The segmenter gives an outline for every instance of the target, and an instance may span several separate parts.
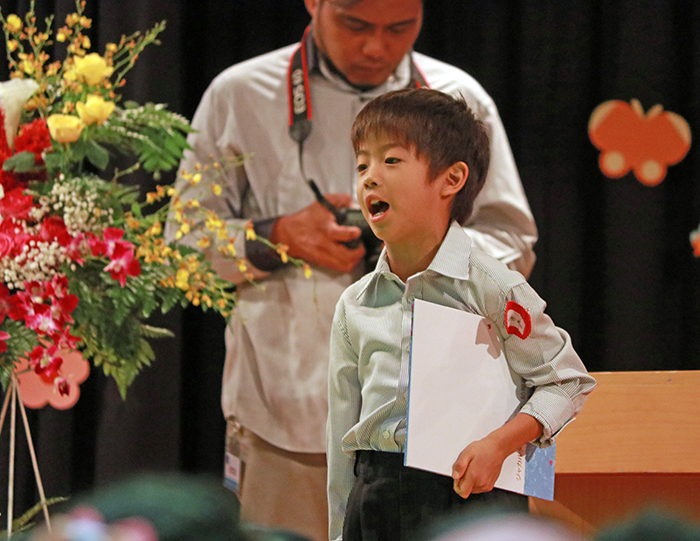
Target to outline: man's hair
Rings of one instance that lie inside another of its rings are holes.
[[[372,100],[360,111],[353,124],[351,136],[354,149],[357,155],[361,144],[369,139],[386,138],[414,151],[419,158],[428,161],[428,182],[432,182],[449,167],[460,161],[466,163],[469,169],[468,176],[463,188],[454,196],[451,209],[450,219],[464,225],[472,213],[474,202],[486,179],[490,158],[489,138],[484,126],[462,98],[456,98],[441,92],[424,88],[415,89],[411,88],[390,92]]]

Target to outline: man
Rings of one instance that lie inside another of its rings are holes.
[[[393,89],[424,85],[463,97],[484,121],[492,141],[492,169],[466,228],[476,245],[527,275],[535,262],[532,249],[537,233],[496,107],[476,81],[460,70],[411,51],[422,23],[422,0],[304,0],[313,21],[302,42],[232,66],[217,77],[206,92],[192,122],[199,132],[189,139],[194,151],[183,160],[183,169],[193,170],[194,163],[253,153],[243,166],[222,172],[226,198],[209,196],[205,185],[189,194],[228,218],[232,229],[252,219],[258,234],[288,246],[290,255],[304,259],[315,269],[312,279],[306,279],[301,269],[283,265],[276,254],[240,236],[235,249],[249,259],[254,274],[265,286],[264,290],[246,284],[237,268],[217,253],[210,256],[221,275],[239,283],[240,304],[226,332],[227,357],[223,378],[222,407],[228,421],[227,460],[236,465],[240,447],[245,462],[241,480],[234,471],[228,481],[241,488],[241,520],[296,530],[314,539],[327,539],[325,428],[327,413],[327,373],[330,330],[335,304],[343,290],[364,273],[365,248],[348,242],[361,236],[358,227],[339,225],[331,212],[316,200],[307,180],[311,178],[335,208],[352,207],[356,173],[355,157],[348,137],[354,117],[368,100]]]

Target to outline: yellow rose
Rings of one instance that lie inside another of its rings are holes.
[[[7,28],[11,33],[15,33],[19,32],[22,28],[22,20],[18,16],[14,14],[10,14],[7,18]]]
[[[73,115],[55,114],[47,117],[47,124],[52,138],[59,143],[71,143],[77,141],[85,125],[81,119]]]
[[[99,125],[103,124],[105,120],[109,117],[115,108],[115,104],[110,101],[105,101],[100,95],[89,95],[85,103],[81,102],[76,102],[76,109],[81,120],[87,125],[95,123]]]
[[[91,53],[83,57],[75,57],[74,61],[75,63],[74,71],[77,77],[89,85],[96,85],[105,78],[110,76],[113,72],[113,68],[108,65],[105,59],[96,53]]]

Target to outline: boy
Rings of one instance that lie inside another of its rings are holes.
[[[388,93],[368,103],[355,120],[351,136],[358,163],[357,199],[372,230],[386,244],[375,270],[348,288],[337,304],[331,338],[328,433],[330,540],[403,540],[419,525],[462,504],[497,503],[527,510],[527,497],[493,488],[505,458],[529,441],[548,446],[556,434],[580,409],[595,384],[572,347],[569,337],[544,314],[545,305],[520,274],[474,248],[460,224],[465,224],[484,181],[489,165],[488,135],[465,102],[433,90],[411,89]],[[412,303],[417,298],[486,316],[496,324],[510,368],[522,376],[535,391],[516,417],[481,440],[470,444],[454,461],[453,479],[403,466]]]

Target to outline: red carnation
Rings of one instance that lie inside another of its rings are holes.
[[[48,128],[45,119],[37,119],[29,124],[21,126],[19,134],[14,141],[15,153],[19,153],[24,151],[28,151],[34,153],[35,164],[41,167],[38,171],[34,171],[25,173],[16,173],[15,176],[18,182],[26,186],[30,180],[36,180],[44,182],[48,179],[46,169],[42,167],[44,164],[42,153],[52,146]]]
[[[0,214],[3,219],[14,217],[22,219],[26,219],[33,205],[33,200],[32,196],[23,194],[22,188],[15,188],[4,194],[6,195],[0,200]]]
[[[59,216],[48,216],[42,221],[39,236],[40,240],[47,242],[56,241],[61,247],[66,247],[71,243],[72,239],[71,235],[68,232],[64,220]]]
[[[52,146],[49,131],[45,119],[37,119],[32,122],[21,126],[18,136],[14,140],[15,153],[26,151],[34,153],[35,157],[35,163],[38,165],[43,165],[42,152]]]

